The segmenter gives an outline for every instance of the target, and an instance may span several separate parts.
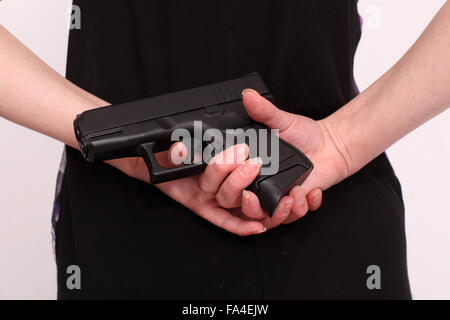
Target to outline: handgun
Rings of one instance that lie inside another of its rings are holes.
[[[313,164],[302,152],[282,139],[273,147],[278,135],[250,118],[243,105],[242,91],[250,87],[274,104],[275,98],[269,91],[258,73],[253,73],[237,79],[207,85],[144,99],[85,111],[74,119],[74,130],[83,157],[90,162],[129,157],[140,157],[144,159],[149,172],[151,185],[200,174],[206,167],[207,162],[204,158],[194,161],[194,153],[191,148],[199,147],[203,152],[212,141],[199,141],[195,137],[198,124],[202,124],[201,133],[206,133],[210,129],[222,132],[225,138],[220,142],[224,148],[229,146],[229,140],[236,144],[243,135],[246,144],[249,140],[248,130],[265,133],[256,135],[257,143],[249,143],[249,156],[259,156],[263,148],[265,149],[261,170],[247,190],[254,192],[257,196],[263,209],[272,216],[281,197],[287,194],[293,186],[302,184],[313,169]],[[191,162],[183,165],[169,168],[161,166],[155,157],[155,153],[167,150],[173,142],[173,133],[177,130],[183,130],[195,136],[190,142],[182,141],[189,149]],[[277,171],[263,170],[276,167]],[[231,140],[226,138],[234,134]],[[235,132],[240,132],[241,137]]]

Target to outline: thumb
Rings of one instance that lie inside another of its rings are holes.
[[[247,112],[252,119],[265,125],[271,129],[279,129],[281,133],[286,130],[291,126],[295,119],[294,115],[290,113],[283,111],[279,109],[253,89],[245,89],[242,93],[244,106]]]

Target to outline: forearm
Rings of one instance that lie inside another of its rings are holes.
[[[89,109],[107,105],[107,103],[76,86],[57,73],[29,50],[5,29],[0,25],[0,116],[19,124],[52,137],[73,147],[78,147],[73,131],[73,121],[77,114]]]
[[[431,118],[447,109],[450,104],[450,5],[448,1],[439,12],[412,48],[384,75],[370,87],[345,106],[327,118],[323,121],[346,161],[349,175],[357,171],[399,139]]]

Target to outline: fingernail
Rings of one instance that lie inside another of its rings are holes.
[[[262,159],[260,157],[256,157],[256,158],[249,159],[249,163],[252,164],[257,164],[259,166],[263,165],[262,164]]]
[[[320,190],[316,190],[316,192],[315,190],[312,196],[313,200],[314,203],[318,203],[320,200],[321,191]]]
[[[293,191],[297,207],[298,206],[302,206],[304,204],[305,200],[306,199],[302,196],[301,189],[300,187],[296,186]]]
[[[244,189],[242,194],[243,200],[243,207],[244,207],[248,206],[248,202],[249,196],[248,192],[245,190]]]
[[[258,233],[263,233],[267,231],[267,228],[265,227]]]
[[[256,90],[249,88],[245,89],[242,91],[242,96],[243,96],[248,93],[254,93],[259,95],[259,94]]]
[[[285,200],[282,210],[283,214],[285,214],[289,213],[293,202],[293,199],[292,198],[288,198],[290,199]]]
[[[252,158],[245,164],[241,166],[240,170],[241,174],[245,177],[251,176],[253,174],[258,170],[258,172],[262,164],[262,159],[260,158]]]

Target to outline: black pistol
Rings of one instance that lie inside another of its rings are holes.
[[[77,116],[74,122],[75,134],[83,156],[88,161],[99,161],[127,157],[143,157],[149,170],[151,183],[155,184],[199,174],[204,170],[207,164],[203,156],[201,160],[171,168],[162,167],[157,161],[154,153],[167,150],[174,141],[173,133],[181,129],[195,136],[190,142],[183,141],[190,151],[189,159],[193,160],[194,154],[191,150],[197,146],[203,151],[209,146],[204,136],[198,139],[196,124],[202,123],[201,133],[206,133],[210,129],[222,132],[225,138],[218,143],[224,149],[232,143],[244,142],[248,144],[250,157],[260,156],[263,161],[261,172],[247,189],[255,193],[259,198],[262,208],[272,215],[281,197],[287,194],[293,186],[302,184],[313,168],[313,164],[304,154],[288,143],[280,139],[266,127],[254,121],[248,116],[242,101],[242,91],[247,88],[254,89],[267,99],[274,102],[274,97],[267,89],[259,74],[255,73],[237,79],[203,86],[136,101],[89,110]],[[256,132],[257,144],[251,141]],[[209,140],[209,144],[218,142],[214,138]],[[212,148],[212,157],[216,149]]]

